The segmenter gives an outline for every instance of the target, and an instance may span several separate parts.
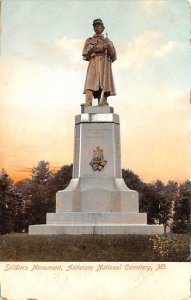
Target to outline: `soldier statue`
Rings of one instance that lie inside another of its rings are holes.
[[[93,98],[98,98],[98,105],[101,106],[108,105],[107,98],[109,96],[116,95],[111,65],[116,59],[116,52],[112,41],[107,38],[108,37],[104,38],[103,32],[105,28],[103,23],[101,19],[95,19],[93,22],[93,26],[95,33],[92,37],[88,38],[85,42],[82,55],[84,60],[89,61],[85,83],[84,90],[84,94],[86,95],[85,102],[81,106],[91,106]]]

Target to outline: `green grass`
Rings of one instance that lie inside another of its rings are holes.
[[[189,235],[174,234],[158,236],[156,235],[148,236],[150,235],[69,235],[47,236],[32,236],[25,233],[13,234],[0,235],[0,261],[173,261],[189,261],[190,257],[189,244]]]

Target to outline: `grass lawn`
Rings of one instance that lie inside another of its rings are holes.
[[[159,235],[73,235],[43,236],[45,235],[32,236],[25,233],[14,233],[12,234],[0,235],[0,261],[173,261],[190,261],[190,252],[189,248],[190,238],[188,235],[177,234]]]

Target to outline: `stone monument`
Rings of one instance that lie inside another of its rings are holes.
[[[111,67],[111,63],[116,60],[116,53],[113,44],[108,38],[104,39],[102,33],[105,28],[101,19],[95,19],[93,24],[96,34],[92,37],[86,40],[83,52],[83,58],[89,62],[84,91],[86,95],[85,103],[81,105],[81,113],[75,117],[75,135],[73,169],[73,177],[68,187],[64,190],[58,191],[56,195],[56,213],[47,213],[46,224],[29,226],[29,234],[159,234],[163,233],[163,225],[147,225],[147,213],[139,213],[139,201],[137,192],[129,189],[122,178],[121,163],[120,132],[120,126],[119,117],[109,105],[107,100],[108,96],[115,95],[115,90]],[[98,106],[92,106],[92,101],[93,97],[98,99]]]

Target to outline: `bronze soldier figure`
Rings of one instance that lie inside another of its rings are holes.
[[[103,32],[105,28],[103,23],[101,19],[97,19],[93,21],[93,25],[95,33],[92,37],[88,38],[85,42],[82,55],[84,60],[89,61],[85,83],[84,89],[84,93],[86,96],[85,103],[82,104],[82,106],[91,106],[93,98],[98,98],[98,105],[103,106],[108,104],[106,97],[116,95],[111,65],[116,59],[116,52],[113,43],[108,38],[104,38]]]

